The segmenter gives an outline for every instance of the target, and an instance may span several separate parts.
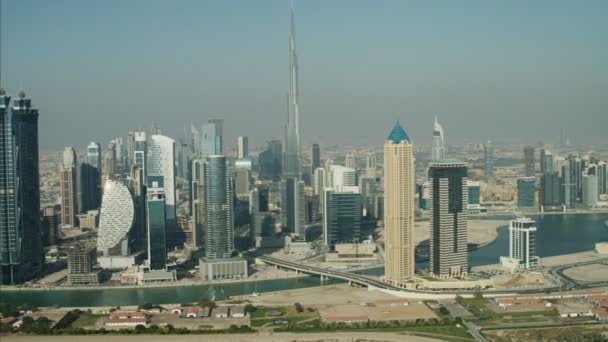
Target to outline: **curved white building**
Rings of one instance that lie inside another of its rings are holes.
[[[148,147],[148,175],[158,175],[164,177],[164,186],[166,210],[166,220],[175,220],[176,215],[175,210],[175,141],[167,136],[157,134],[151,136],[150,144]]]
[[[128,256],[131,252],[129,246],[129,234],[135,223],[135,213],[132,195],[126,185],[121,182],[113,180],[107,180],[105,184],[101,208],[97,245],[97,249],[101,252],[103,256]]]

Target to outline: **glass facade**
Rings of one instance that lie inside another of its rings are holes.
[[[167,254],[167,239],[165,197],[163,186],[163,176],[148,176],[147,210],[148,250],[148,258],[151,270],[160,270],[166,268]]]
[[[204,241],[205,247],[205,258],[212,259],[230,258],[234,247],[234,219],[233,207],[234,195],[233,182],[228,172],[225,156],[208,156],[203,165],[204,186],[203,186],[205,225]]]

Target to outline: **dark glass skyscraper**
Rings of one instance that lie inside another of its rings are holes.
[[[458,161],[447,161],[430,163],[431,192],[431,205],[432,212],[430,224],[431,228],[430,235],[430,269],[432,274],[438,277],[459,277],[466,274],[468,269],[467,229],[468,221],[467,202],[468,204],[467,167],[465,163]]]
[[[518,200],[518,208],[532,208],[536,207],[535,194],[535,177],[520,177],[517,182],[517,186],[518,194],[517,198]]]
[[[319,144],[313,144],[311,150],[311,175],[314,175],[314,171],[321,166],[320,161],[320,148]]]
[[[525,146],[523,152],[524,150],[524,173],[525,177],[534,177],[535,175],[535,151],[534,147],[530,146]]]
[[[152,270],[161,270],[166,268],[167,254],[167,233],[164,183],[163,176],[154,176],[148,176],[147,201],[146,200],[148,247],[147,249],[149,265]]]
[[[324,230],[328,235],[326,242],[329,245],[334,245],[341,242],[347,242],[351,243],[354,241],[360,242],[360,237],[362,209],[361,194],[352,192],[342,192],[326,191],[325,198],[325,205]]]
[[[31,278],[41,271],[43,266],[42,239],[40,220],[39,162],[38,129],[38,110],[33,108],[30,100],[24,92],[20,92],[11,110],[10,105],[10,98],[4,90],[0,88],[0,265],[1,269],[0,278],[0,283],[7,284],[16,284]]]
[[[93,210],[99,208],[101,201],[100,183],[101,177],[97,168],[87,163],[81,163],[77,169],[77,207],[80,213],[85,213],[89,210]]]
[[[494,177],[494,149],[490,140],[484,146],[484,175],[486,179],[493,179]]]

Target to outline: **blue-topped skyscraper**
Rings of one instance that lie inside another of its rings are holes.
[[[10,98],[6,93],[4,89],[0,88],[0,270],[0,284],[15,284],[23,282],[37,275],[41,271],[44,261],[40,220],[39,159],[38,132],[38,110],[33,108],[30,100],[22,90],[19,94],[18,98],[14,100],[12,110],[10,106]]]
[[[385,277],[386,281],[396,286],[405,287],[407,282],[414,276],[415,256],[414,218],[415,204],[415,167],[413,151],[413,146],[409,137],[398,122],[390,133],[384,144],[384,203],[385,247]]]
[[[432,147],[432,161],[439,161],[445,159],[444,140],[444,132],[442,126],[438,122],[437,117],[435,117],[433,134]]]

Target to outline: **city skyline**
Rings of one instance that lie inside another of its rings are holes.
[[[407,120],[412,139],[420,144],[430,144],[428,124],[436,114],[449,129],[449,142],[482,141],[492,136],[492,141],[556,141],[562,127],[574,142],[587,143],[600,141],[607,102],[601,95],[608,90],[606,80],[598,77],[606,67],[594,62],[606,55],[606,50],[595,44],[607,6],[601,2],[589,2],[575,10],[542,2],[531,8],[518,2],[496,7],[474,2],[462,9],[410,3],[387,2],[385,8],[371,8],[362,1],[324,5],[314,2],[295,2],[299,13],[299,42],[305,67],[300,82],[304,115],[301,125],[304,146],[316,141],[327,146],[338,142],[372,144],[395,119]],[[69,122],[76,128],[95,126],[96,130],[74,129],[74,139],[100,141],[122,133],[119,121],[130,127],[150,127],[154,120],[168,135],[181,138],[184,124],[212,117],[222,117],[227,125],[226,140],[232,146],[238,135],[248,134],[251,147],[262,146],[265,140],[282,136],[282,119],[285,114],[285,53],[288,1],[271,1],[258,8],[245,2],[184,3],[183,9],[169,8],[165,23],[182,22],[155,38],[157,17],[161,15],[160,2],[132,3],[120,11],[114,11],[118,3],[109,2],[94,13],[75,2],[66,1],[43,12],[36,7],[37,1],[3,2],[1,17],[3,45],[16,48],[2,50],[2,84],[13,96],[22,87],[49,113],[41,122],[41,150],[56,150],[71,144],[61,128]],[[172,55],[150,55],[157,39],[168,41]],[[43,42],[34,49],[45,49],[46,59],[38,59],[41,54],[31,52],[29,41]],[[387,18],[382,23],[369,19],[360,24],[364,12]],[[365,128],[369,133],[355,140],[351,133]],[[34,23],[35,29],[25,29],[18,19]],[[236,122],[247,124],[248,132],[236,130]],[[109,27],[106,18],[116,16],[116,28]],[[136,12],[142,12],[133,24],[127,19]],[[465,24],[467,35],[451,26]],[[450,38],[460,41],[462,48],[446,42]],[[493,18],[497,20],[485,33],[480,33]],[[514,20],[518,20],[519,29],[508,29]],[[68,93],[74,106],[64,106]],[[81,23],[89,30],[70,29]],[[107,89],[111,89],[111,96],[98,96]],[[59,41],[47,35],[70,38]],[[329,44],[340,37],[340,45]],[[246,33],[245,26],[257,28]],[[371,56],[379,63],[368,63]],[[69,40],[79,44],[65,46]],[[59,19],[66,27],[54,24]],[[162,97],[150,95],[161,91]],[[526,126],[516,124],[525,119]]]

